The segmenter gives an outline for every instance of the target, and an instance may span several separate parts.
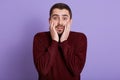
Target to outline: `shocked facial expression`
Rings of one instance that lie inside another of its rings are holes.
[[[71,19],[70,16],[69,11],[65,9],[61,9],[55,8],[52,12],[49,22],[50,21],[58,25],[55,26],[55,28],[58,34],[62,34],[64,32],[65,26],[69,23],[70,24],[71,23]]]

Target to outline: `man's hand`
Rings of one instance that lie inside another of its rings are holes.
[[[59,41],[59,37],[57,31],[56,32],[55,28],[57,25],[57,23],[54,23],[50,21],[50,29],[49,27],[52,39],[58,42]]]
[[[65,25],[64,31],[60,39],[60,42],[62,42],[68,39],[68,38],[70,31],[70,21],[66,23],[68,24]]]

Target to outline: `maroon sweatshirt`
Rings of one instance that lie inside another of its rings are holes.
[[[80,80],[80,74],[82,71],[85,63],[86,57],[87,44],[87,40],[86,36],[82,33],[74,32],[70,32],[69,36],[67,40],[61,43],[54,41],[51,37],[50,32],[40,32],[42,33],[37,33],[34,38],[33,47],[33,51],[34,63],[38,72],[39,76],[39,80]]]

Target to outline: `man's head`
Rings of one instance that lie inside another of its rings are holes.
[[[57,3],[55,4],[51,7],[49,15],[50,15],[49,20],[50,24],[52,22],[55,24],[57,24],[55,30],[56,28],[56,30],[58,34],[62,34],[64,30],[66,24],[71,24],[72,20],[72,13],[70,8],[67,4],[61,3]]]

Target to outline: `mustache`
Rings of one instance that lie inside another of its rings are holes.
[[[64,25],[63,24],[59,24],[55,27],[61,26],[59,27],[64,27]]]

